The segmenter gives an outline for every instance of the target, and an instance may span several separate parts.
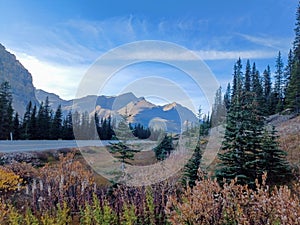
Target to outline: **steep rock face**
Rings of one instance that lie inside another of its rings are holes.
[[[39,104],[35,96],[35,89],[32,82],[32,76],[24,66],[17,60],[15,56],[7,51],[4,46],[0,44],[0,82],[7,81],[10,83],[13,97],[13,109],[21,115],[19,116],[23,116],[27,105],[30,100],[34,104]]]

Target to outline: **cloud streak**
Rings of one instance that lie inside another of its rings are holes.
[[[249,59],[263,59],[274,58],[277,52],[273,50],[254,50],[234,51],[227,51],[209,50],[199,50],[194,52],[204,60],[221,60],[236,59],[240,58]]]
[[[252,43],[262,46],[279,50],[284,49],[288,49],[291,45],[292,39],[290,38],[282,38],[265,36],[256,36],[245,34],[237,33],[237,34],[246,40]]]

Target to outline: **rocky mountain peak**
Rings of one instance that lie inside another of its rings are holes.
[[[175,102],[168,104],[163,107],[163,109],[164,111],[168,111],[174,108],[179,104]]]
[[[33,104],[39,104],[35,96],[35,89],[32,82],[32,76],[28,71],[16,58],[16,56],[7,51],[5,47],[0,44],[0,82],[7,81],[9,82],[11,87],[13,98],[13,109],[17,112],[22,116],[29,101],[32,101]]]

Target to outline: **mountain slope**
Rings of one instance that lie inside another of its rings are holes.
[[[60,104],[64,110],[67,110],[72,108],[68,107],[72,105],[72,101],[69,101],[61,99],[59,96],[53,93],[49,93],[40,89],[37,89],[35,93],[36,97],[39,102],[39,103],[44,102],[45,102],[46,98],[48,97],[50,107],[55,111]]]
[[[4,46],[0,44],[0,82],[7,81],[10,83],[13,97],[13,106],[14,110],[18,112],[22,116],[29,101],[33,101],[33,104],[39,104],[35,96],[35,89],[32,82],[32,76],[24,66],[17,60],[15,56],[7,51]]]

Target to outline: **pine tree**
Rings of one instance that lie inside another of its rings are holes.
[[[10,132],[12,132],[13,111],[12,104],[12,96],[10,84],[6,81],[4,81],[0,86],[0,140],[3,140],[10,139]]]
[[[72,113],[70,110],[63,122],[62,137],[65,140],[72,140],[74,139],[73,128]]]
[[[172,136],[165,134],[164,138],[162,140],[159,144],[159,145],[154,148],[155,155],[157,159],[157,160],[162,161],[166,159],[171,153],[174,149],[173,140]]]
[[[100,126],[98,128],[98,133],[101,140],[112,140],[113,136],[115,136],[114,129],[113,131],[112,124],[112,120],[110,115],[108,118],[101,119],[100,122]]]
[[[37,108],[35,104],[34,106],[31,113],[28,127],[28,139],[34,140],[37,139],[37,129],[38,131],[37,124],[37,114],[36,116],[37,112]]]
[[[231,99],[233,99],[242,89],[242,75],[243,77],[242,70],[242,63],[240,57],[237,62],[236,62],[234,66],[233,83]]]
[[[271,67],[267,66],[267,69],[264,70],[263,77],[263,95],[265,104],[264,109],[265,107],[265,112],[264,110],[265,115],[270,115],[271,110],[272,112],[271,99],[272,91],[271,74],[270,68]]]
[[[50,130],[52,115],[52,111],[49,104],[49,100],[47,96],[44,104],[44,102],[41,102],[37,115],[37,139],[42,140],[46,140],[50,139]]]
[[[296,17],[296,22],[294,31],[295,33],[295,38],[293,44],[293,50],[294,58],[294,62],[300,62],[300,1],[297,8]]]
[[[259,72],[256,68],[255,62],[254,64],[253,62],[253,66],[251,74],[252,79],[251,86],[251,90],[254,94],[256,102],[263,108],[263,107],[265,104],[263,96],[263,90],[261,82],[261,80]]]
[[[246,91],[250,92],[251,88],[251,69],[250,62],[251,61],[247,60],[245,72],[245,91]]]
[[[21,131],[20,126],[19,115],[16,111],[13,121],[13,139],[15,140],[19,140],[21,135],[20,129]]]
[[[216,92],[214,102],[212,109],[211,120],[212,124],[212,128],[213,127],[217,126],[223,123],[225,118],[226,110],[225,104],[224,104],[222,96],[222,89],[220,86]]]
[[[224,101],[223,99],[225,107],[226,108],[226,112],[229,110],[231,102],[231,88],[230,83],[228,83],[226,91],[224,95]]]
[[[293,62],[291,75],[289,83],[287,89],[286,103],[287,101],[286,108],[290,109],[294,112],[298,114],[300,113],[300,4],[299,2],[296,14],[296,25],[294,30],[295,32],[295,38],[293,44]]]
[[[26,107],[26,110],[23,117],[22,127],[21,132],[21,139],[25,139],[25,140],[29,139],[29,125],[32,109],[32,103],[30,100]]]
[[[292,50],[290,49],[288,56],[288,59],[287,64],[284,71],[284,98],[286,98],[287,92],[287,88],[289,85],[291,78],[293,67],[294,58]]]
[[[183,174],[182,183],[186,185],[186,184],[190,186],[191,187],[195,186],[196,181],[200,179],[199,178],[198,172],[199,170],[202,157],[202,150],[200,144],[200,139],[197,145],[191,158],[185,166],[183,172]]]
[[[218,156],[221,161],[215,173],[217,178],[221,183],[224,178],[228,180],[236,178],[238,179],[238,183],[253,185],[255,180],[258,176],[257,165],[257,160],[256,156],[261,148],[261,144],[262,132],[264,124],[263,118],[260,114],[259,106],[257,100],[255,92],[245,91],[242,84],[243,78],[241,72],[240,75],[236,77],[235,82],[237,82],[235,93],[232,97],[231,106],[227,115],[227,121],[224,139],[222,146],[223,152],[219,153]],[[256,79],[254,75],[253,77],[252,82]],[[257,70],[255,68],[252,72]]]
[[[280,50],[276,59],[276,63],[275,65],[276,69],[275,74],[275,83],[274,90],[276,102],[277,102],[276,107],[276,112],[281,112],[283,109],[283,74],[284,66],[281,55],[281,54]]]
[[[118,140],[118,142],[114,143],[110,143],[109,147],[111,152],[112,153],[116,155],[114,157],[119,158],[122,163],[121,167],[122,171],[123,173],[125,168],[125,163],[130,163],[126,160],[130,159],[129,160],[134,158],[135,153],[139,152],[141,150],[137,150],[130,148],[127,142],[134,136],[129,128],[128,121],[127,122],[128,116],[126,115],[122,117],[124,118],[119,122],[117,129],[115,129],[116,136]]]
[[[227,115],[227,122],[224,139],[222,146],[223,152],[218,154],[218,156],[221,161],[216,172],[216,176],[221,183],[223,178],[230,180],[237,177],[239,183],[253,185],[256,178],[258,177],[256,163],[256,155],[261,148],[260,143],[261,143],[263,124],[263,118],[253,109],[258,107],[258,105],[253,94],[248,92],[249,93],[242,94],[241,97],[236,97]],[[250,105],[246,99],[253,99],[253,101]]]
[[[50,138],[54,140],[56,140],[62,137],[62,114],[61,105],[59,105],[54,115],[53,121],[52,121],[50,129]]]
[[[291,77],[291,79],[289,85],[287,89],[287,108],[293,109],[291,110],[297,114],[299,114],[300,112],[300,64],[299,62],[295,62],[293,66],[293,71]]]
[[[262,172],[267,172],[267,183],[271,185],[275,185],[287,183],[291,180],[292,176],[291,168],[286,158],[287,153],[285,151],[281,150],[277,141],[278,136],[276,135],[276,131],[273,126],[271,132],[267,130],[264,131],[264,135],[262,147],[261,157],[260,166]]]

